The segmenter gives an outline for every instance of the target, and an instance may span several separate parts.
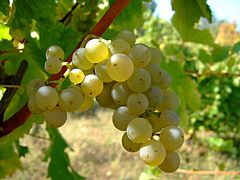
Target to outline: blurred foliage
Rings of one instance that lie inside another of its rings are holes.
[[[138,32],[139,36],[138,41],[147,43],[149,45],[154,45],[162,50],[164,57],[164,61],[160,66],[164,67],[171,74],[173,81],[173,87],[177,93],[180,99],[180,103],[179,112],[181,116],[182,124],[188,131],[191,135],[190,138],[196,138],[197,131],[210,131],[214,132],[213,137],[205,139],[203,143],[211,148],[219,151],[228,153],[233,156],[240,155],[239,147],[240,143],[240,126],[239,122],[240,118],[240,65],[240,49],[239,32],[237,32],[235,24],[220,23],[216,24],[217,28],[216,34],[213,34],[216,43],[205,45],[194,43],[184,42],[173,25],[158,18],[153,16],[151,11],[144,12],[144,25]]]

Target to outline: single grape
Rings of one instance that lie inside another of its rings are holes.
[[[177,113],[171,110],[166,109],[166,110],[161,111],[160,113],[161,113],[159,117],[159,124],[161,124],[162,128],[164,128],[168,126],[178,126],[180,121],[180,119]]]
[[[137,44],[135,45],[130,49],[128,55],[129,53],[129,57],[132,59],[134,66],[134,67],[138,68],[142,68],[146,66],[150,63],[151,57],[151,53],[147,46],[141,44]]]
[[[145,91],[150,87],[151,83],[151,79],[150,75],[146,70],[141,68],[138,68],[134,70],[132,75],[131,76],[127,81],[129,87],[132,91],[141,93]]]
[[[69,78],[72,83],[74,84],[78,84],[82,82],[85,76],[82,70],[77,68],[73,69],[72,69],[69,74]]]
[[[56,45],[53,45],[49,47],[46,52],[46,58],[47,60],[53,57],[54,58],[56,58],[62,60],[64,59],[64,52],[61,47],[60,47]]]
[[[152,139],[145,142],[140,149],[139,154],[140,154],[140,158],[147,164],[151,166],[157,166],[163,162],[165,158],[166,154],[166,152],[165,148],[162,143],[156,140]]]
[[[107,61],[105,61],[98,63],[95,67],[95,74],[104,82],[112,82],[113,80],[109,75],[107,71]]]
[[[97,97],[96,95],[96,100],[99,105],[103,107],[110,107],[114,105],[115,103],[111,95],[112,87],[113,87],[113,83],[106,83],[106,85],[105,83],[102,91]]]
[[[156,133],[161,131],[163,127],[159,120],[159,116],[153,113],[148,117],[147,116],[147,120],[150,120],[148,121],[152,124],[153,130],[153,132]]]
[[[104,43],[99,39],[92,39],[88,41],[85,47],[85,55],[88,60],[89,61],[93,63],[98,63],[104,60],[108,57],[108,48],[106,44]]]
[[[44,112],[44,110],[40,109],[37,105],[35,99],[35,95],[33,95],[29,98],[28,103],[28,108],[30,111],[31,112],[34,114],[40,114]]]
[[[149,107],[154,108],[160,105],[163,100],[163,93],[159,87],[154,85],[153,85],[145,92],[147,93],[145,93],[149,101]]]
[[[107,71],[110,77],[114,80],[120,82],[126,81],[132,75],[133,71],[133,64],[131,60],[127,55],[123,54],[115,54],[111,56],[107,63]]]
[[[179,149],[182,145],[184,141],[184,138],[183,133],[180,128],[173,126],[169,126],[165,128],[160,132],[160,142],[162,142],[162,143],[167,150],[174,150]]]
[[[117,104],[121,105],[125,105],[127,104],[127,100],[129,96],[133,93],[129,88],[126,82],[119,82],[115,84],[112,88],[111,95],[113,99]]]
[[[45,82],[42,80],[38,79],[34,79],[30,81],[27,85],[26,90],[28,97],[30,97],[36,93],[36,92],[40,87],[45,86]]]
[[[124,54],[127,54],[130,48],[129,44],[124,40],[122,39],[116,39],[112,41],[110,45],[110,49],[113,55],[114,54],[120,53]]]
[[[175,151],[166,151],[166,155],[165,159],[158,167],[163,171],[167,173],[172,173],[174,172],[179,168],[180,164],[180,159],[179,154]]]
[[[130,113],[132,114],[139,115],[143,113],[147,110],[149,102],[147,98],[144,94],[140,93],[136,94],[134,94],[130,95],[128,99],[127,100],[127,106],[129,110]]]
[[[136,143],[143,143],[145,142],[151,137],[152,133],[152,126],[149,122],[149,121],[143,118],[136,118],[132,120],[131,120],[127,127],[127,134],[130,140],[131,140]]]
[[[44,65],[46,72],[50,73],[51,74],[56,74],[60,72],[62,67],[62,60],[61,62],[58,58],[54,57],[50,57],[46,62],[45,60],[45,65]]]
[[[78,89],[71,88],[67,88],[62,91],[59,96],[59,106],[64,110],[68,112],[70,112],[77,111],[80,107],[83,101],[83,96],[80,91],[76,90]]]
[[[119,32],[117,36],[117,39],[122,39],[126,41],[130,46],[133,46],[135,44],[136,38],[133,32],[128,30],[124,30],[120,32]]]
[[[66,121],[67,119],[67,115],[66,111],[65,111],[58,106],[57,106],[53,109],[45,112],[45,119],[47,124],[51,127],[57,128],[62,126]]]
[[[53,88],[49,86],[43,86],[41,87],[36,91],[35,96],[35,100],[38,107],[43,110],[50,110],[52,109],[57,105],[58,101],[58,95],[57,91]]]
[[[149,49],[151,53],[151,59],[150,63],[153,64],[157,64],[158,65],[162,62],[163,58],[163,57],[162,53],[159,49],[150,47]]]
[[[157,85],[160,84],[161,80],[163,77],[164,72],[160,67],[158,64],[150,64],[144,68],[149,72],[149,73],[151,77],[151,80],[153,85]]]
[[[163,71],[163,75],[158,85],[161,89],[168,89],[166,88],[170,87],[172,81],[171,77],[167,72]]]
[[[101,79],[97,76],[93,74],[90,74],[86,76],[85,77],[81,85],[83,93],[88,96],[93,97],[97,96],[102,92],[103,88],[103,83]]]
[[[78,111],[83,112],[88,110],[93,106],[94,102],[94,97],[91,97],[84,95],[82,104],[81,104],[79,109],[78,110]]]
[[[127,132],[125,132],[122,137],[122,145],[125,150],[129,152],[135,152],[139,151],[139,150],[141,147],[142,143],[136,143],[130,140],[127,135]]]
[[[82,70],[87,70],[91,68],[91,66],[92,68],[94,64],[92,62],[88,61],[86,57],[85,56],[85,48],[80,48],[78,49],[74,52],[74,53],[72,57],[72,61],[74,65]]]
[[[114,111],[112,118],[113,123],[115,127],[119,130],[124,131],[126,131],[128,125],[131,120],[137,118],[137,116],[132,114],[130,114],[128,107],[124,106],[122,106],[120,107]]]
[[[163,100],[159,106],[156,108],[160,111],[167,109],[175,111],[177,110],[179,103],[178,97],[174,91],[167,89],[168,90],[163,90]]]

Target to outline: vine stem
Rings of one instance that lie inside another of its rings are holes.
[[[202,171],[192,170],[178,169],[177,172],[178,173],[192,175],[240,175],[240,172],[236,171],[217,171],[219,170],[214,171],[200,170]]]
[[[92,28],[88,34],[92,34],[97,36],[101,36],[106,30],[113,21],[121,12],[128,4],[131,0],[116,0],[115,2],[108,10],[96,25]],[[12,131],[20,126],[25,123],[25,122],[31,114],[26,104],[25,106],[24,106],[10,118],[8,120],[4,121],[0,128],[0,138],[12,132]],[[68,69],[64,66],[61,71],[57,74],[50,77],[50,80],[57,80],[62,77],[62,76],[65,72]],[[73,53],[80,47],[82,42],[84,38],[83,39],[76,47],[68,57],[66,60],[67,62],[71,62]]]

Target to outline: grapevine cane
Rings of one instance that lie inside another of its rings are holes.
[[[101,36],[106,30],[113,21],[121,12],[128,4],[131,0],[116,0],[115,2],[108,10],[100,20],[92,29],[89,33],[97,36]],[[8,120],[4,121],[1,127],[0,128],[0,138],[12,132],[12,131],[20,126],[25,123],[25,122],[31,114],[26,104],[25,106],[24,106],[16,113],[10,118]],[[51,76],[50,80],[56,80],[60,78],[64,73],[64,72],[68,69],[64,66],[60,72],[58,74]],[[68,57],[66,60],[67,62],[71,62],[72,56],[75,51],[75,50],[79,48],[81,44],[81,42],[80,42]]]

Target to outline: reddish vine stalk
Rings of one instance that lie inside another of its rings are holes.
[[[100,20],[91,30],[88,34],[92,34],[97,36],[101,36],[106,30],[113,21],[121,12],[127,5],[130,1],[131,0],[116,0],[115,2],[108,10]],[[25,122],[31,114],[31,113],[28,108],[27,105],[25,105],[9,119],[3,122],[2,126],[0,128],[0,138],[12,132],[12,131],[20,126],[25,123]],[[62,76],[67,69],[64,65],[61,71],[57,74],[50,77],[50,80],[57,80],[62,77]],[[80,47],[82,41],[81,41],[67,58],[66,60],[67,62],[71,62],[74,51]]]

